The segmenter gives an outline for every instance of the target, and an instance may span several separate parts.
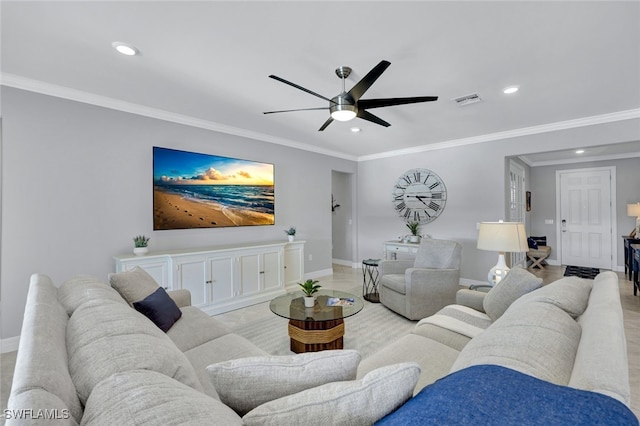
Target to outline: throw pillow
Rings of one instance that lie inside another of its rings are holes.
[[[419,365],[412,362],[392,365],[373,370],[360,380],[329,383],[263,404],[251,411],[242,418],[244,425],[286,425],[295,424],[308,426],[343,425],[371,425],[406,402],[410,399],[421,372]]]
[[[132,270],[118,273],[113,273],[109,274],[109,281],[112,287],[116,289],[120,294],[130,305],[145,298],[152,293],[156,291],[159,286],[155,280],[145,271],[139,267],[132,268]]]
[[[517,266],[510,270],[508,274],[498,284],[488,292],[483,301],[483,307],[487,315],[494,321],[498,319],[516,299],[538,288],[542,285],[542,279],[538,278],[521,267]]]
[[[527,240],[528,242],[528,247],[534,249],[538,249],[538,245],[534,239],[530,237],[529,236]]]
[[[358,365],[361,359],[360,354],[354,350],[329,350],[288,356],[266,356],[242,358],[210,365],[206,368],[211,382],[215,388],[222,402],[234,409],[238,414],[243,415],[260,405],[269,401],[327,383],[355,379]]]
[[[133,302],[133,307],[147,317],[163,331],[166,333],[182,315],[181,311],[167,293],[161,286],[156,291],[142,300],[137,302]]]

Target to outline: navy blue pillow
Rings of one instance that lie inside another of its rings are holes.
[[[532,249],[538,249],[538,245],[534,239],[530,237],[528,239],[528,247]]]
[[[133,307],[147,317],[157,326],[166,333],[182,315],[182,313],[176,304],[161,286],[156,291],[142,300],[133,303]]]

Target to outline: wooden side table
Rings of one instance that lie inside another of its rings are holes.
[[[633,290],[634,296],[635,296],[640,288],[640,244],[631,244],[629,248],[632,255],[632,261],[631,265],[633,286],[634,286]]]
[[[633,251],[630,247],[631,244],[640,244],[640,238],[631,238],[628,236],[622,236],[624,244],[624,256],[625,276],[628,272],[628,279],[631,280],[633,279],[632,275],[633,269]]]

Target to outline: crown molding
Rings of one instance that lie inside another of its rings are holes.
[[[456,147],[473,144],[525,136],[543,133],[565,130],[575,128],[640,118],[640,108],[629,110],[576,119],[523,128],[453,140],[432,144],[368,155],[358,157],[358,161],[367,161],[372,160],[412,154],[440,149]]]
[[[554,165],[573,164],[590,162],[636,158],[640,158],[640,152],[630,152],[632,153],[615,154],[598,156],[594,156],[575,158],[560,160],[532,161],[524,156],[517,157],[531,167],[550,166]]]
[[[279,137],[230,126],[207,120],[201,119],[141,105],[62,86],[7,73],[0,73],[0,85],[38,93],[93,105],[175,123],[275,144],[358,162],[387,158],[467,145],[525,136],[632,119],[640,118],[640,108],[600,115],[529,127],[424,145],[415,147],[361,156],[354,156],[339,151],[329,150]]]
[[[156,119],[251,139],[280,145],[334,157],[357,161],[357,157],[336,151],[324,149],[283,138],[226,125],[219,123],[141,105],[83,91],[11,74],[3,73],[0,76],[0,85],[88,104]]]

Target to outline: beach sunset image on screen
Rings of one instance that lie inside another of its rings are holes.
[[[154,147],[153,151],[154,223],[154,230],[225,227],[265,225],[273,225],[275,221],[274,210],[274,165],[265,163],[206,154]]]

